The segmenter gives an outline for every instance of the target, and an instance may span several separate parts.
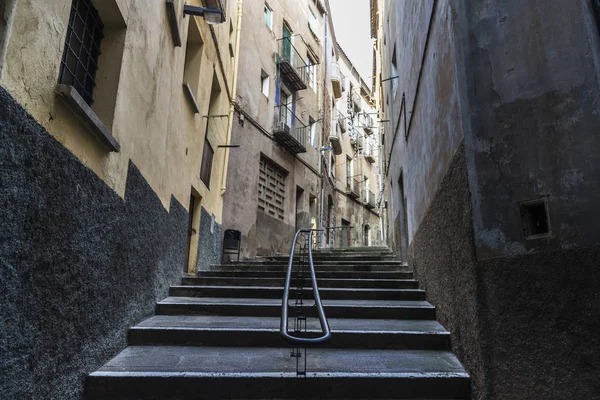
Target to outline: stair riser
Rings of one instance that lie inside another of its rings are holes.
[[[283,276],[279,278],[184,278],[182,281],[183,285],[193,285],[240,286],[258,286],[281,287],[284,283]],[[414,281],[369,281],[358,279],[353,280],[318,280],[319,287],[324,288],[352,288],[403,289],[418,289],[418,282]],[[292,280],[294,286],[298,280]],[[306,281],[305,285],[310,282]]]
[[[407,266],[373,264],[355,265],[349,265],[347,262],[343,264],[326,264],[315,264],[315,270],[317,273],[322,272],[336,271],[337,272],[412,272]],[[287,271],[289,265],[285,264],[274,265],[262,264],[243,264],[239,265],[229,264],[230,265],[216,266],[212,266],[211,271],[229,270],[238,271],[269,272],[278,272]]]
[[[413,279],[413,273],[409,272],[341,272],[332,271],[328,272],[317,272],[317,279],[327,278],[348,279]],[[284,279],[285,273],[283,270],[279,272],[262,272],[243,270],[236,271],[228,270],[222,270],[220,271],[200,271],[198,275],[201,277],[233,277],[248,278],[252,277],[261,278],[267,278]]]
[[[132,328],[129,332],[129,345],[162,345],[173,346],[177,345],[230,346],[248,347],[252,346],[269,347],[288,347],[282,339],[278,331],[272,330],[239,330],[235,331],[229,330],[184,330],[175,328],[171,329],[148,329]],[[450,349],[450,334],[384,333],[372,333],[366,332],[354,333],[333,331],[332,341],[318,347],[341,348],[377,349],[412,349],[445,350]]]
[[[330,255],[323,255],[313,254],[313,260],[316,262],[323,261],[325,262],[330,261],[339,262],[350,261],[348,262],[357,261],[384,262],[395,262],[399,261],[394,257],[386,256],[345,255],[338,256],[336,255],[328,256]],[[273,261],[285,262],[289,262],[289,257],[273,257]]]
[[[283,296],[283,290],[279,289],[266,289],[242,288],[238,287],[229,289],[214,287],[199,288],[189,287],[171,287],[169,292],[170,296],[189,297],[208,297],[231,298],[256,298],[281,299]],[[416,290],[398,290],[400,291],[385,290],[371,291],[367,289],[350,291],[345,291],[333,289],[319,291],[322,299],[345,299],[368,300],[425,300],[425,292]],[[311,290],[305,290],[304,299],[313,299]],[[293,288],[291,295],[293,298],[295,290]]]
[[[262,305],[200,304],[162,304],[158,303],[156,309],[156,314],[161,315],[217,315],[226,316],[279,317],[281,314],[281,306]],[[338,306],[326,306],[325,311],[328,318],[394,319],[435,320],[435,308],[405,307],[360,307]],[[307,316],[316,318],[316,314]],[[290,309],[291,316],[294,309]]]
[[[469,398],[469,379],[462,377],[415,378],[411,377],[328,377],[304,379],[289,376],[285,378],[277,377],[228,377],[162,376],[158,375],[143,377],[89,376],[86,385],[86,400],[125,399],[157,399],[166,400],[221,398],[240,399],[291,398],[314,399],[374,399],[412,399],[417,398],[436,399],[445,398],[464,399]]]

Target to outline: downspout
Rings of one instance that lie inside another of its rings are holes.
[[[3,42],[0,42],[0,79],[1,77],[4,64],[4,60],[7,52],[8,44],[11,34],[12,23],[14,18],[14,13],[16,6],[16,0],[9,0],[4,2],[4,6],[0,9],[0,38],[3,38]]]
[[[237,6],[238,10],[236,32],[235,41],[234,66],[232,82],[232,96],[230,104],[228,119],[228,124],[226,142],[227,146],[231,145],[231,140],[233,125],[233,121],[237,96],[237,86],[239,67],[239,54],[240,46],[241,30],[243,7],[243,0],[238,0]],[[225,155],[223,161],[222,172],[221,197],[225,194],[226,190],[227,174],[229,159],[229,154],[230,148],[226,146],[225,151]]]
[[[326,122],[325,119],[325,109],[326,105],[325,98],[325,85],[327,85],[328,79],[328,49],[327,45],[328,41],[328,24],[326,20],[327,13],[323,13],[324,24],[324,37],[323,44],[324,42],[323,71],[322,75],[323,79],[323,86],[321,90],[321,94],[323,109],[322,123],[324,128]],[[321,239],[320,247],[324,247],[325,234],[323,220],[324,212],[323,208],[324,204],[324,167],[323,163],[324,155],[324,151],[320,151],[320,162],[319,160],[321,180],[320,201],[320,209],[319,228],[321,231],[320,239]],[[321,137],[324,138],[324,129],[322,129]],[[324,147],[326,143],[322,143],[321,146]]]

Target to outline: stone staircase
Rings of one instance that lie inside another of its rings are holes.
[[[353,248],[315,251],[314,258],[321,295],[333,337],[324,347],[307,349],[308,377],[296,377],[296,359],[290,356],[290,348],[280,339],[279,332],[282,293],[287,257],[277,257],[268,261],[244,262],[215,266],[196,277],[185,276],[181,285],[170,288],[170,296],[157,304],[156,315],[129,329],[129,347],[87,378],[86,399],[214,399],[218,398],[253,399],[305,398],[318,399],[469,399],[470,378],[450,349],[450,335],[435,319],[435,308],[428,303],[409,269],[393,259],[393,254],[388,248]],[[320,330],[317,318],[308,318],[308,330]]]

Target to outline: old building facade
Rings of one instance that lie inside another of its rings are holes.
[[[166,296],[168,287],[183,276],[221,259],[222,189],[226,185],[227,146],[232,118],[238,25],[238,2],[205,1],[205,5],[220,8],[219,24],[209,26],[203,17],[184,14],[184,1],[65,0],[39,1],[3,0],[0,4],[0,166],[0,220],[0,255],[3,287],[1,319],[2,351],[0,393],[9,398],[74,398],[82,388],[83,376],[125,345],[125,336],[116,334],[153,311],[155,301]],[[201,6],[201,1],[187,1],[188,6]]]
[[[382,244],[380,217],[380,176],[379,172],[380,148],[380,130],[377,123],[379,116],[371,95],[371,91],[339,44],[336,44],[338,59],[335,65],[341,81],[341,96],[336,102],[332,125],[336,135],[329,140],[341,149],[340,155],[331,155],[330,163],[336,166],[330,171],[334,171],[330,178],[335,184],[336,221],[332,226],[339,228],[333,231],[337,241],[352,246],[373,246]]]
[[[597,269],[600,237],[597,229],[599,193],[595,182],[600,178],[597,134],[598,118],[600,54],[597,1],[560,1],[416,0],[403,2],[372,0],[372,22],[379,58],[376,68],[376,97],[385,116],[385,173],[390,243],[403,260],[409,260],[443,323],[453,334],[453,346],[472,378],[475,399],[594,398],[597,394],[598,349],[596,336],[599,275]]]

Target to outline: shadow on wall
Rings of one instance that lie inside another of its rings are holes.
[[[84,378],[126,345],[126,329],[154,312],[155,302],[167,296],[169,286],[180,281],[185,249],[187,214],[186,209],[172,197],[169,213],[132,162],[129,166],[125,200],[119,196],[40,126],[4,89],[0,88],[0,219],[0,275],[2,289],[0,300],[0,345],[2,352],[0,363],[0,392],[3,398],[51,399],[81,399]]]

